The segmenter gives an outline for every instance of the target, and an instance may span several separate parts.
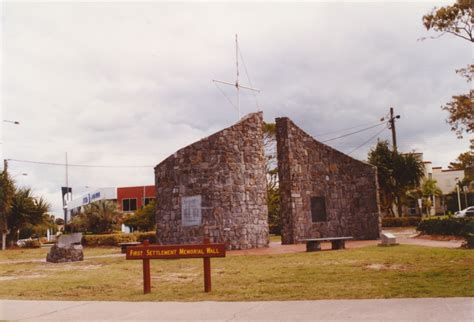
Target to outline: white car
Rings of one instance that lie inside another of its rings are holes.
[[[455,218],[473,217],[474,217],[474,206],[470,206],[472,207],[469,207],[460,211],[457,211],[454,215]]]

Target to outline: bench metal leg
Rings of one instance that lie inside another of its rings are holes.
[[[308,241],[306,244],[306,251],[309,252],[316,251],[320,251],[321,249],[321,247],[320,242],[316,241]]]
[[[345,240],[333,240],[334,241],[331,241],[333,251],[334,250],[341,249],[345,249]]]

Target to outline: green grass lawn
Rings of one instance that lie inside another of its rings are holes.
[[[275,255],[231,256],[211,259],[213,292],[203,293],[202,259],[162,260],[152,260],[152,293],[143,295],[142,268],[141,260],[125,260],[123,256],[87,258],[95,255],[120,253],[118,249],[85,249],[86,260],[82,262],[55,264],[43,262],[4,263],[10,251],[0,252],[0,299],[103,300],[152,301],[201,301],[207,300],[232,301],[287,300],[425,297],[452,297],[457,296],[474,297],[474,254],[473,250],[436,248],[402,245],[394,247],[380,247],[372,246],[356,249]],[[45,258],[40,250],[28,250],[22,255],[26,258]]]
[[[50,247],[45,246],[40,248],[28,249],[17,248],[4,251],[0,251],[0,263],[2,262],[11,260],[16,261],[20,261],[34,259],[45,259]],[[84,247],[84,256],[97,256],[113,254],[120,254],[120,247]]]
[[[270,235],[270,242],[281,242],[281,236],[279,235],[272,235],[274,234]]]

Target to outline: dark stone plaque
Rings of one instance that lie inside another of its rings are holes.
[[[318,222],[327,221],[326,207],[325,202],[325,198],[323,197],[311,197],[311,210],[312,222]]]

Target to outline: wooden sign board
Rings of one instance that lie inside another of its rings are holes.
[[[144,259],[168,259],[191,258],[221,257],[225,257],[226,250],[224,244],[198,244],[194,245],[155,245],[143,246],[127,247],[126,259],[130,260],[137,259],[137,260]]]
[[[144,293],[151,293],[151,288],[150,259],[158,259],[203,258],[204,276],[204,286],[205,292],[211,292],[211,280],[210,257],[225,257],[226,251],[225,244],[210,244],[208,239],[206,238],[203,244],[171,245],[150,245],[147,239],[144,241],[143,245],[137,246],[128,246],[126,252],[126,260],[143,260]]]

